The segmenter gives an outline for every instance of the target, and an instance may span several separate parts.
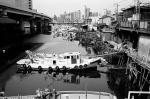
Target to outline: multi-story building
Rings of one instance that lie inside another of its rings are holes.
[[[69,23],[81,23],[82,22],[81,17],[81,11],[79,9],[78,11],[67,13],[66,12],[63,14],[61,14],[59,18],[61,20],[58,22],[62,21],[60,22]]]
[[[64,14],[62,14],[58,17],[57,22],[60,23],[64,23],[65,18]]]
[[[99,17],[98,12],[90,12],[90,17],[98,17],[98,15]]]
[[[85,19],[88,19],[90,15],[90,8],[87,8],[85,5]]]
[[[74,12],[73,13],[74,19],[72,20],[76,23],[82,22],[81,21],[81,11],[79,9],[78,11]]]
[[[65,23],[71,23],[71,13],[67,13],[65,16]]]
[[[0,0],[0,4],[1,3],[14,7],[28,10],[32,10],[32,0]]]
[[[99,24],[103,24],[109,26],[110,26],[115,19],[115,17],[113,16],[109,16],[105,15],[100,18],[99,19]]]
[[[119,17],[118,20],[119,24],[117,28],[117,31],[118,39],[127,40],[131,46],[129,47],[136,49],[139,57],[144,59],[145,60],[147,61],[145,62],[150,62],[150,46],[149,48],[150,44],[150,6],[144,5],[140,5],[142,6],[139,6],[140,11],[138,13],[137,11],[137,7],[135,6],[133,6],[129,8],[123,9],[123,12],[117,17]]]
[[[98,16],[98,12],[92,12],[90,8],[87,8],[85,5],[85,12],[84,16],[85,14],[84,21],[86,24],[92,24],[90,23],[94,24],[97,23],[99,15]]]

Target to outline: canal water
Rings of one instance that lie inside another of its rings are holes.
[[[43,71],[40,75],[38,72],[34,71],[35,72],[25,74],[21,73],[16,73],[17,69],[16,65],[14,63],[12,66],[0,74],[0,91],[5,91],[5,95],[9,96],[20,95],[28,95],[35,94],[35,92],[38,88],[42,88],[42,89],[46,88],[60,90],[80,90],[97,91],[113,93],[119,97],[123,97],[126,96],[126,91],[127,86],[126,84],[126,80],[120,71],[110,71],[113,73],[104,73],[97,71],[89,71],[85,73],[81,72],[75,73],[61,73],[55,74],[53,73],[48,75],[44,72]],[[25,41],[25,43],[33,43],[41,45],[35,48],[34,49],[35,52],[46,53],[56,53],[73,52],[77,51],[81,52],[82,55],[95,55],[93,51],[87,51],[85,48],[78,44],[78,41],[70,41],[64,40],[60,37],[56,38],[51,37],[53,36],[47,35],[39,35],[35,37]]]

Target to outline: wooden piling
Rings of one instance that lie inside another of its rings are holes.
[[[149,74],[150,70],[149,65],[144,63],[143,60],[138,60],[140,59],[136,56],[130,55],[132,54],[127,53],[128,57],[128,59],[126,65],[126,75],[127,73],[127,69],[128,67],[130,71],[129,71],[128,75],[132,77],[130,78],[134,78],[133,79],[131,82],[132,84],[136,84],[137,82],[138,86],[138,89],[141,91],[145,91],[144,86],[148,84],[149,86],[150,84],[149,80],[150,76],[149,78],[150,72]]]

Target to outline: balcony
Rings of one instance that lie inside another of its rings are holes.
[[[140,21],[140,29],[146,30],[150,31],[150,21]]]
[[[133,28],[132,22],[120,22],[120,27],[129,28]]]
[[[149,33],[150,31],[150,21],[127,21],[125,22],[121,21],[120,24],[119,28],[123,29],[127,28],[126,29],[133,31],[135,31],[135,30],[140,32]]]

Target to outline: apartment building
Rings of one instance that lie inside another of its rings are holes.
[[[9,6],[19,8],[28,10],[32,10],[32,0],[0,0],[0,4],[9,5]]]

